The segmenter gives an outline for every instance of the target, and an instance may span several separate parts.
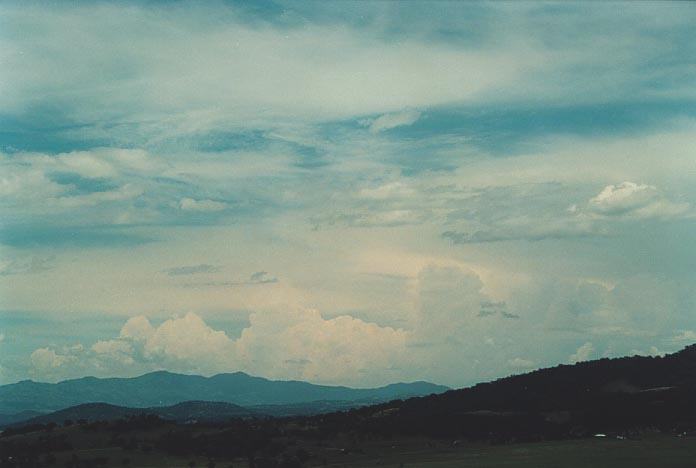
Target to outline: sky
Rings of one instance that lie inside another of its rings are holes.
[[[458,387],[547,366],[615,356],[665,354],[696,341],[696,46],[696,4],[685,2],[551,2],[261,2],[3,2],[0,6],[0,384],[24,380],[53,381],[84,376],[133,376],[160,369],[206,375],[238,371],[269,378],[366,387],[401,381],[425,380]]]

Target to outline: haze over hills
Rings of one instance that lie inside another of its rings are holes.
[[[446,391],[448,387],[425,382],[399,383],[376,388],[358,389],[341,386],[317,385],[300,381],[277,381],[251,376],[241,372],[217,375],[210,377],[177,374],[164,371],[159,371],[132,378],[102,378],[88,377],[53,383],[26,381],[0,386],[0,414],[10,415],[25,411],[50,412],[86,403],[106,403],[119,406],[139,408],[169,406],[188,401],[209,401],[229,403],[246,407],[262,405],[295,405],[321,401],[329,401],[373,403]]]
[[[75,421],[81,420],[90,421],[111,420],[141,415],[153,415],[166,420],[179,422],[196,421],[223,421],[235,418],[262,417],[263,413],[232,404],[223,402],[189,401],[166,407],[132,408],[102,403],[87,403],[60,410],[47,414],[37,416],[22,422],[19,424],[43,424],[52,423],[63,424],[66,420]]]

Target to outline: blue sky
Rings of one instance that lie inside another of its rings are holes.
[[[133,2],[5,3],[0,11],[0,384],[25,379],[52,381],[85,375],[130,376],[157,369],[206,374],[239,370],[266,377],[363,386],[422,379],[459,386],[550,365],[607,356],[668,353],[696,340],[696,251],[692,241],[696,228],[696,46],[692,40],[696,9],[691,3],[398,2]]]

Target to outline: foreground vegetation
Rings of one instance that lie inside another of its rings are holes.
[[[154,417],[143,416],[107,422],[66,421],[63,425],[49,425],[18,428],[7,431],[0,437],[0,468],[66,467],[70,468],[123,467],[292,468],[327,466],[342,467],[365,467],[369,466],[441,468],[454,467],[600,467],[657,467],[674,468],[692,466],[696,455],[696,436],[645,431],[630,438],[622,436],[590,437],[568,440],[551,440],[523,443],[498,443],[494,441],[469,441],[456,439],[358,434],[353,432],[322,432],[308,420],[285,420],[231,421],[224,424],[177,424]]]

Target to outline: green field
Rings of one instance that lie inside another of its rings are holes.
[[[402,441],[388,445],[378,444],[365,447],[364,454],[333,455],[329,458],[326,466],[347,467],[365,467],[369,466],[442,468],[467,467],[493,468],[502,467],[557,468],[581,468],[596,467],[619,468],[678,468],[696,466],[696,438],[680,438],[664,436],[656,436],[641,440],[608,440],[590,439],[496,446],[466,444],[454,447],[440,443],[428,448],[427,443],[415,441]]]
[[[255,468],[341,467],[420,467],[427,468],[472,467],[489,468],[502,467],[557,468],[676,468],[696,467],[696,436],[678,437],[674,435],[650,433],[638,440],[618,439],[611,437],[500,445],[452,440],[402,437],[390,439],[363,436],[354,433],[325,438],[290,437],[288,433],[275,438],[273,444],[280,448],[274,452],[270,446],[254,455],[257,461]],[[193,455],[175,456],[160,449],[156,441],[164,434],[179,427],[171,422],[158,427],[117,433],[76,425],[10,436],[2,439],[8,442],[18,442],[37,454],[35,466],[76,467],[180,467],[251,468],[247,458],[211,458]],[[269,464],[270,458],[282,459],[281,453],[286,454],[303,454],[302,461],[286,465]],[[72,448],[49,450],[46,441],[56,437],[69,441]],[[198,427],[190,429],[199,435],[211,436],[221,429]],[[4,464],[9,453],[0,453],[0,466],[24,466]],[[125,445],[116,443],[115,436],[132,442]]]
[[[604,467],[611,468],[683,468],[696,466],[696,437],[679,437],[663,435],[652,435],[641,440],[587,439],[503,445],[476,444],[451,441],[436,441],[425,439],[397,439],[389,441],[360,441],[344,439],[329,440],[319,443],[304,441],[293,442],[292,446],[306,450],[312,457],[302,466],[311,467],[325,466],[336,467],[416,467],[431,468],[468,467],[491,468],[497,467],[572,468]],[[190,467],[192,462],[198,467],[206,467],[213,461],[215,468],[250,468],[247,459],[212,460],[204,457],[176,457],[153,451],[131,450],[115,447],[94,447],[96,434],[73,433],[74,439],[82,447],[69,451],[55,453],[55,466],[63,466],[72,458],[76,457],[82,460],[102,458],[108,460],[103,466],[158,467]],[[256,468],[265,468],[261,460]]]

